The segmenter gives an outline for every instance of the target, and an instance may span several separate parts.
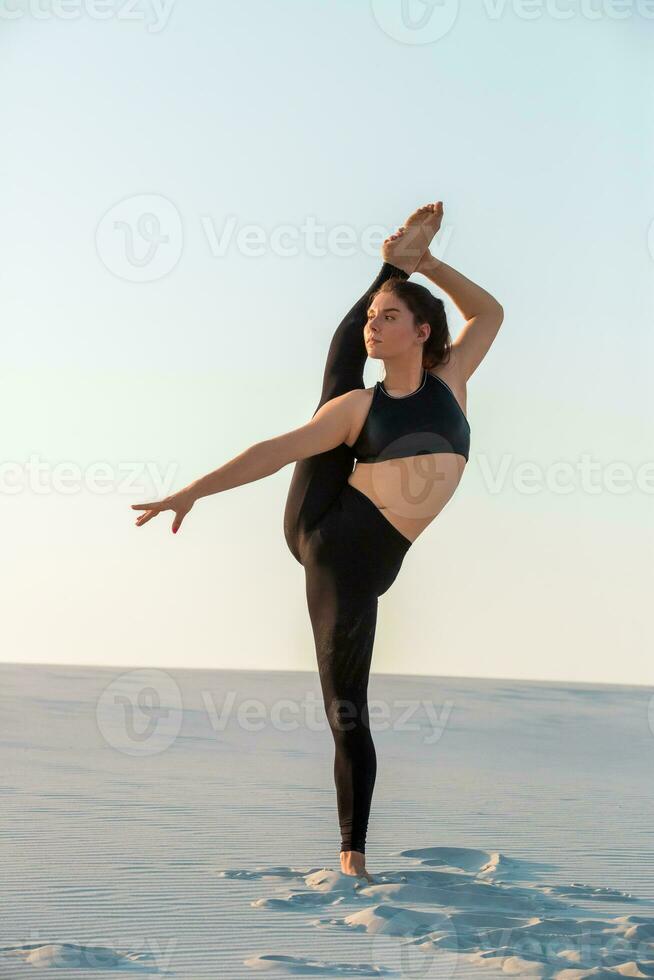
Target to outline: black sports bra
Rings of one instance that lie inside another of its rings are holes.
[[[443,380],[423,368],[424,374],[420,388],[404,396],[390,396],[380,380],[376,383],[368,416],[356,441],[351,448],[358,461],[363,463],[433,453],[454,453],[462,455],[468,460],[470,445],[470,427],[465,415],[451,389]]]

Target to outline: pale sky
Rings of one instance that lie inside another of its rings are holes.
[[[379,271],[374,229],[388,233],[422,202],[444,200],[446,221],[435,245],[443,259],[493,293],[504,306],[505,320],[492,350],[468,383],[471,458],[454,498],[410,550],[396,583],[381,600],[372,672],[652,684],[651,603],[654,548],[651,373],[654,251],[652,18],[644,2],[443,3],[280,0],[95,5],[89,0],[13,0],[0,10],[2,227],[0,268],[3,554],[3,661],[134,666],[316,670],[302,571],[284,544],[282,516],[292,465],[266,479],[200,501],[174,537],[169,513],[135,529],[130,503],[159,498],[222,464],[250,445],[308,422],[319,397],[324,359],[332,331]],[[447,299],[453,337],[463,320]],[[366,383],[377,381],[379,364],[367,362]]]

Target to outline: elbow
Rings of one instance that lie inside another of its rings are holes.
[[[489,293],[483,307],[479,308],[476,316],[482,318],[488,322],[496,322],[499,327],[504,318],[504,310],[501,304]]]

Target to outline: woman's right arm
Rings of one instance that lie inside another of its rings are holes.
[[[319,408],[309,422],[298,428],[252,445],[223,465],[161,501],[130,505],[132,509],[146,511],[137,518],[137,526],[141,526],[162,510],[174,510],[176,514],[172,529],[175,533],[182,521],[197,499],[252,482],[273,474],[289,463],[327,451],[348,440],[353,422],[353,409],[357,399],[361,397],[361,389],[356,389],[332,399]]]
[[[454,370],[459,375],[462,386],[466,383],[486,355],[498,332],[504,317],[503,308],[494,296],[453,268],[442,261],[435,258],[430,252],[426,252],[416,270],[424,275],[448,294],[465,318],[466,322],[451,346],[454,357]]]
[[[320,407],[309,422],[298,428],[255,444],[214,471],[192,483],[188,487],[195,499],[233,488],[271,475],[289,463],[327,451],[347,440],[352,422],[352,395],[357,392],[348,392],[327,402]]]

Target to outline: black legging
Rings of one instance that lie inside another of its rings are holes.
[[[290,551],[305,568],[306,590],[326,714],[335,742],[334,775],[341,835],[341,850],[356,850],[364,853],[369,814],[376,773],[376,755],[369,727],[367,689],[376,624],[378,597],[388,590],[395,579],[411,542],[386,519],[370,498],[346,482],[353,469],[354,453],[344,442],[331,450],[295,462],[284,515],[284,533]],[[316,410],[331,399],[350,390],[364,387],[363,372],[367,356],[363,333],[371,294],[389,277],[409,278],[405,272],[385,262],[377,278],[339,325],[331,341],[324,373],[322,393]]]

